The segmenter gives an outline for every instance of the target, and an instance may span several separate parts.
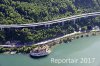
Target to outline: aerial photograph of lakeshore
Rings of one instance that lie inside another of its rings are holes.
[[[0,66],[100,66],[100,0],[0,0]]]

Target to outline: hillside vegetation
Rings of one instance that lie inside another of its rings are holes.
[[[0,24],[17,24],[34,23],[41,22],[51,20],[67,17],[73,15],[84,13],[100,11],[100,0],[0,0]],[[92,30],[92,28],[96,26],[100,27],[100,16],[96,17],[97,16],[92,16],[94,17],[91,17],[79,19],[76,20],[76,23],[74,23],[71,21],[66,21],[64,25],[58,24],[54,24],[49,27],[41,26],[38,27],[37,25],[33,31],[33,28],[23,28],[17,29],[19,28],[5,29],[7,28],[0,30],[0,45],[3,44],[20,44],[18,45],[26,44],[34,44],[38,42],[44,41],[50,39],[56,38],[67,34],[73,33],[75,31],[80,31],[85,32],[83,31],[88,31]]]
[[[100,11],[100,0],[0,0],[0,24],[14,24],[29,23],[33,23],[45,21],[52,20],[60,18],[62,18],[73,15],[82,13],[89,12]]]

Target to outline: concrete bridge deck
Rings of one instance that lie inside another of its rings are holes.
[[[63,18],[55,20],[44,22],[35,23],[25,24],[18,24],[4,25],[0,25],[0,28],[19,28],[24,27],[22,28],[27,27],[33,27],[43,25],[48,25],[56,23],[62,23],[66,21],[74,20],[87,17],[94,16],[100,16],[100,12],[94,12],[92,13],[88,13],[77,15],[72,16],[65,18]]]

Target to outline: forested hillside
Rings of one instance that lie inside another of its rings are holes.
[[[100,0],[0,0],[0,24],[15,24],[28,23],[32,23],[45,21],[52,20],[65,17],[72,15],[78,14],[86,12],[89,12],[100,11]]]
[[[7,28],[9,29],[4,29],[0,30],[0,45],[3,44],[8,44],[7,41],[9,41],[9,44],[20,44],[18,45],[26,44],[30,44],[31,41],[31,44],[35,44],[35,43],[51,39],[55,38],[68,34],[75,32],[73,31],[78,31],[76,32],[80,31],[85,32],[83,31],[88,31],[92,30],[92,28],[96,26],[100,27],[100,16],[98,17],[93,18],[95,17],[89,17],[86,19],[84,18],[76,21],[76,24],[71,21],[66,21],[64,25],[60,24],[51,25],[50,27],[40,26],[38,27],[40,28],[36,27],[35,27],[34,31],[33,28],[20,28],[22,29],[18,28],[12,29]],[[81,27],[81,31],[80,29]]]

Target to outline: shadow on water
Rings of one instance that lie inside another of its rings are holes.
[[[48,55],[43,56],[39,56],[39,57],[29,55],[30,58],[33,59],[42,59],[48,57]]]

